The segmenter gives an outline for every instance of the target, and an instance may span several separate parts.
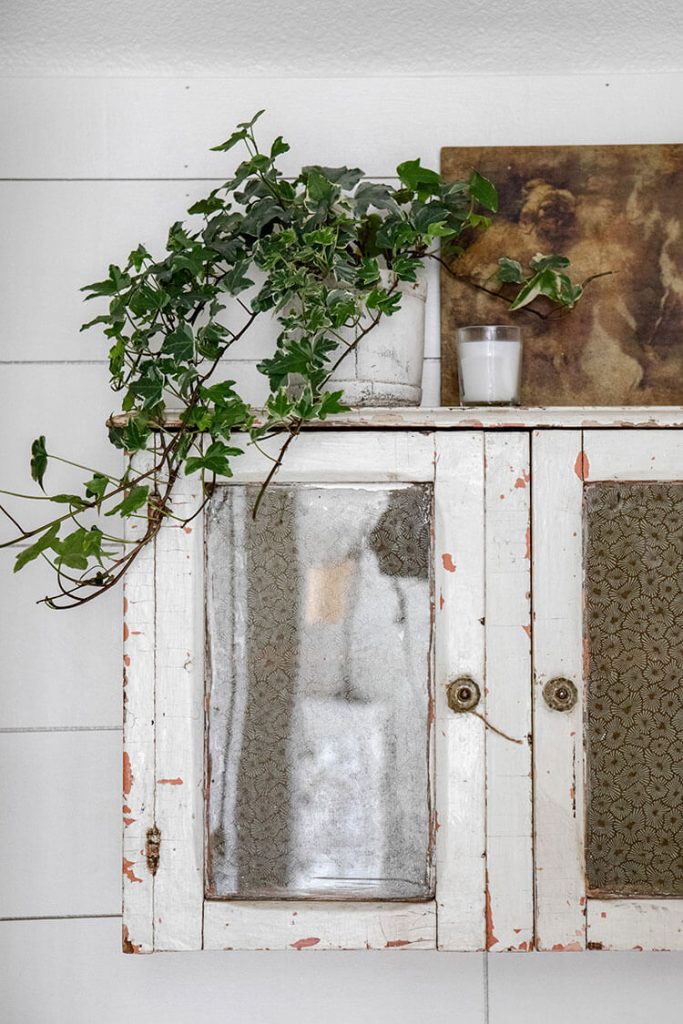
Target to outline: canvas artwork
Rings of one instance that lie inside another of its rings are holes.
[[[592,146],[443,148],[440,167],[446,180],[466,179],[474,167],[497,185],[500,209],[490,229],[481,233],[464,255],[451,262],[441,275],[442,404],[455,406],[459,403],[455,333],[460,325],[510,323],[523,327],[524,353],[521,401],[525,405],[683,405],[683,145],[633,145],[625,146]],[[537,252],[563,254],[571,260],[571,279],[580,283],[595,274],[613,272],[588,284],[584,297],[571,313],[543,318],[531,311],[508,312],[508,301],[489,292],[501,289],[495,277],[498,256],[506,255],[526,265]]]

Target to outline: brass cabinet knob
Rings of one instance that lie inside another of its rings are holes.
[[[476,682],[466,675],[455,679],[448,685],[447,696],[448,705],[451,710],[455,712],[463,712],[472,710],[479,702],[481,695],[480,688]]]
[[[569,711],[576,705],[578,697],[578,692],[576,686],[571,680],[561,677],[557,677],[548,681],[543,688],[543,696],[547,704],[551,709],[559,711]]]

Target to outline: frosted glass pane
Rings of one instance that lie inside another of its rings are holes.
[[[592,484],[586,488],[586,609],[588,790],[587,795],[587,877],[590,890],[597,893],[650,896],[665,895],[683,896],[683,484],[638,483]]]
[[[255,521],[251,513],[258,486],[229,486],[218,489],[208,509],[209,760],[207,892],[211,897],[421,899],[431,895],[430,833],[429,722],[432,584],[431,575],[431,488],[426,485],[352,486],[275,485],[268,489]]]

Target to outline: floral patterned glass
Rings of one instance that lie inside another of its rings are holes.
[[[431,540],[432,492],[428,485],[283,485],[270,486],[254,521],[251,515],[258,485],[218,487],[207,512],[207,594],[209,677],[207,896],[214,898],[428,899],[432,894],[429,732],[432,578]]]
[[[588,887],[593,893],[642,896],[683,896],[683,483],[599,483],[586,486],[585,522],[587,538],[585,551],[587,691],[586,718],[588,757],[586,843]]]

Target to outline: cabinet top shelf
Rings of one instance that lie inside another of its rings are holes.
[[[372,408],[353,409],[346,413],[331,415],[327,420],[306,425],[306,429],[391,428],[434,429],[516,429],[573,428],[683,428],[683,406],[643,407],[581,407],[438,407],[434,408],[416,407]],[[172,429],[181,425],[177,415],[170,411],[165,415],[165,426]],[[128,414],[121,414],[111,417],[110,425],[126,425]]]

